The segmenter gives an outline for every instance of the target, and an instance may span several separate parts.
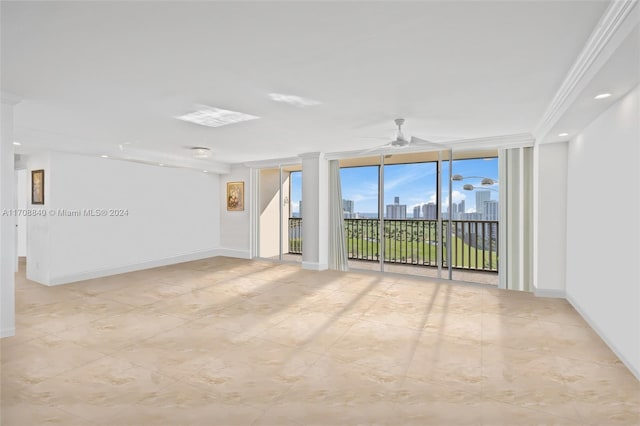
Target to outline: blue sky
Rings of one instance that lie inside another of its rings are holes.
[[[400,204],[406,204],[408,216],[412,214],[414,206],[436,201],[436,163],[411,163],[413,164],[387,165],[384,170],[385,200],[384,204],[392,204],[395,196],[400,196]],[[354,200],[354,211],[362,213],[375,213],[378,209],[378,181],[377,166],[343,168],[341,172],[342,194],[344,199]],[[482,159],[456,160],[453,163],[453,174],[460,174],[464,176],[480,176],[498,180],[498,158]],[[475,191],[467,191],[462,189],[463,185],[468,183],[480,188],[480,179],[474,178],[466,178],[462,181],[453,181],[453,202],[458,202],[464,199],[466,212],[475,212]],[[298,212],[298,204],[301,194],[301,180],[299,174],[292,174],[291,198],[293,211]],[[443,161],[443,196],[444,204],[448,206],[448,188],[445,181],[448,176],[448,163]],[[498,192],[490,191],[491,199],[498,200]],[[493,188],[498,189],[497,183]]]

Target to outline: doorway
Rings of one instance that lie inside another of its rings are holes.
[[[302,171],[300,165],[287,165],[271,168],[264,168],[259,170],[259,209],[258,226],[259,230],[258,245],[258,257],[285,262],[302,263],[302,219],[301,215],[302,199]]]

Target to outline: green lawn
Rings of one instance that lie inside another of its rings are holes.
[[[437,223],[430,221],[408,221],[393,221],[385,222],[385,262],[437,266]],[[379,240],[379,226],[377,220],[350,220],[345,222],[345,233],[348,257],[354,259],[377,261],[380,253]],[[489,241],[478,238],[478,248],[453,234],[451,241],[453,243],[452,260],[452,267],[490,270],[497,271],[498,263],[497,252],[484,249],[484,244],[488,245]],[[290,252],[301,252],[301,239],[290,239]],[[446,264],[446,248],[443,248],[443,259]],[[446,247],[447,239],[445,233],[444,242]],[[474,236],[472,243],[476,241]]]

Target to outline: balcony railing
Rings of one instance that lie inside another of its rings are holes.
[[[447,267],[446,244],[452,243],[451,258],[452,269],[498,272],[498,242],[499,234],[498,221],[464,220],[451,220],[451,235],[447,238],[448,221],[442,221],[442,267]],[[432,267],[437,267],[438,233],[438,222],[434,220],[406,220],[384,219],[385,250],[384,261],[388,263]],[[380,261],[380,225],[378,219],[344,219],[346,246],[349,259],[376,262]],[[289,254],[302,254],[302,218],[289,218]]]

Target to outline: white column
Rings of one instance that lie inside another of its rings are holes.
[[[329,203],[328,184],[328,162],[321,152],[300,154],[302,161],[302,200],[303,204],[302,219],[302,232],[303,236],[302,249],[302,265],[303,269],[320,270],[328,270],[328,246],[329,214],[328,207]]]
[[[567,188],[568,142],[549,144],[536,144],[534,148],[534,202],[533,263],[533,286],[535,295],[546,297],[565,297],[566,260],[567,206]]]
[[[16,221],[15,216],[1,213],[16,208],[16,199],[15,194],[16,188],[14,166],[13,126],[13,109],[20,99],[14,96],[2,93],[1,98],[0,174],[0,337],[6,337],[15,335],[15,260],[17,255],[15,251],[16,245]]]

